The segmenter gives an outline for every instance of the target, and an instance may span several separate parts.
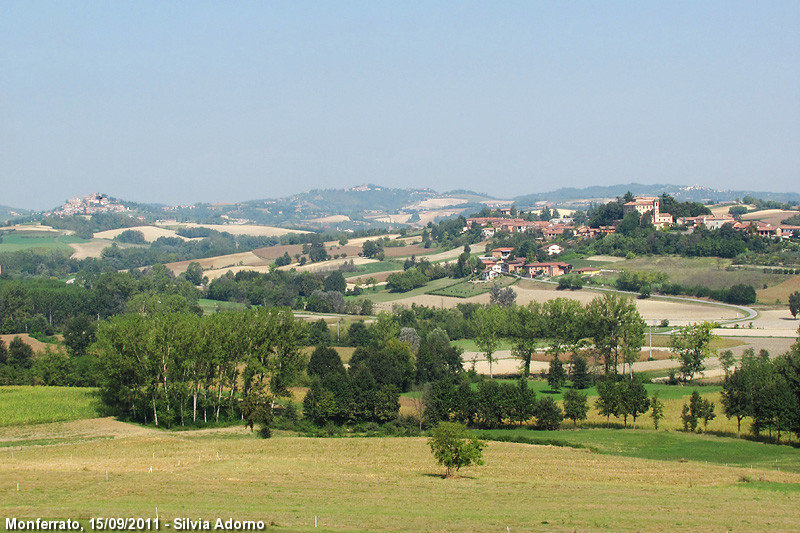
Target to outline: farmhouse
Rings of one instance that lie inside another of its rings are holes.
[[[548,277],[559,276],[567,273],[572,269],[572,265],[562,262],[545,262],[541,263],[529,263],[524,265],[523,269],[527,277],[547,276]]]
[[[492,250],[492,257],[495,258],[507,259],[513,251],[515,249],[512,247],[503,247]]]
[[[601,269],[596,267],[583,267],[585,268],[575,269],[572,272],[576,274],[581,275],[595,276],[601,273]]]
[[[481,273],[480,279],[484,281],[489,281],[493,280],[501,274],[502,270],[502,263],[495,263],[488,267],[484,269]]]
[[[690,227],[695,227],[703,224],[708,230],[719,230],[723,225],[728,223],[733,224],[737,222],[733,217],[726,215],[720,216],[702,215],[695,217],[679,217],[676,221],[678,224]]]
[[[557,244],[551,244],[544,249],[546,249],[549,256],[550,256],[562,253],[565,249],[563,247]]]
[[[516,274],[522,271],[526,261],[523,257],[509,261],[504,261],[502,264],[502,271],[505,273]]]

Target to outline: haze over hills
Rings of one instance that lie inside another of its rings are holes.
[[[191,205],[173,206],[127,202],[96,193],[85,197],[82,202],[74,203],[81,198],[71,200],[53,211],[38,214],[15,209],[0,207],[0,219],[10,219],[16,216],[37,217],[48,215],[92,214],[104,206],[116,206],[115,211],[122,209],[154,219],[221,224],[237,224],[252,223],[293,228],[334,227],[341,230],[371,227],[393,227],[407,225],[424,225],[431,221],[479,211],[485,207],[496,207],[514,204],[521,209],[534,209],[548,205],[552,207],[582,208],[620,196],[629,191],[635,195],[654,196],[666,193],[681,201],[718,202],[732,201],[748,196],[782,202],[800,202],[800,193],[784,193],[735,190],[720,190],[699,186],[683,186],[671,184],[647,184],[630,183],[607,186],[595,186],[584,188],[561,188],[550,192],[527,194],[505,199],[496,198],[484,193],[467,190],[455,190],[440,193],[432,189],[396,188],[367,184],[344,189],[314,189],[283,198],[253,200],[234,203],[200,203]]]

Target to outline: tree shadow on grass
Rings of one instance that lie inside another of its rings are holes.
[[[475,477],[466,475],[458,474],[457,473],[447,478],[444,474],[440,473],[423,473],[422,476],[425,477],[444,479],[476,479]]]

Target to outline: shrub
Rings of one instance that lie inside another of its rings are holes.
[[[476,437],[469,437],[465,426],[461,424],[452,422],[441,422],[431,431],[428,443],[434,456],[439,464],[445,467],[445,478],[450,477],[463,466],[480,465],[484,464],[481,453],[487,444]]]

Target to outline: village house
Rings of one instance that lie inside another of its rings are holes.
[[[502,263],[495,263],[482,270],[480,278],[483,281],[490,281],[495,279],[501,274],[502,270]]]
[[[675,221],[680,225],[691,227],[695,227],[703,224],[708,230],[718,230],[725,224],[735,224],[736,220],[732,217],[727,215],[720,216],[704,215],[694,217],[680,217]]]
[[[575,269],[571,272],[580,275],[595,276],[601,273],[601,269],[597,267],[583,267],[585,268]]]
[[[563,247],[557,244],[551,244],[545,248],[549,256],[550,256],[562,253],[565,249]]]
[[[651,213],[653,225],[660,229],[666,225],[673,223],[673,218],[671,214],[662,214],[660,211],[660,198],[656,197],[636,197],[633,201],[623,204],[623,216],[633,212],[637,212],[641,215],[647,213]]]
[[[510,274],[520,274],[523,270],[526,260],[527,259],[521,258],[503,262],[501,268],[502,268],[502,272]]]
[[[491,253],[493,258],[508,259],[514,249],[513,247],[503,247],[494,249]]]

